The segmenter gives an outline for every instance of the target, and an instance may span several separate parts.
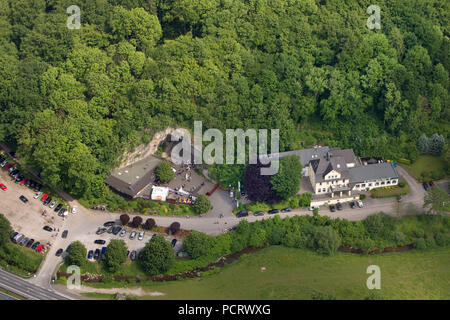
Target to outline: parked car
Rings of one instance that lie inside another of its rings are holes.
[[[43,202],[50,196],[48,194],[44,194],[41,198],[40,200]]]
[[[114,227],[112,226],[107,229],[107,233],[111,233],[110,234],[113,232],[114,228]]]
[[[73,206],[71,212],[73,214],[75,214],[77,211],[77,206]]]
[[[336,204],[337,210],[342,210],[343,208],[341,203],[338,203]]]
[[[430,186],[429,185],[427,182],[424,182],[423,185],[424,189],[427,190],[428,190]]]
[[[352,209],[354,209],[356,205],[355,206],[355,202],[351,201],[353,202],[349,202],[351,203],[349,204]]]
[[[59,255],[60,257],[63,252],[63,249],[61,248],[59,249],[58,249],[55,255],[59,257]]]
[[[34,239],[29,239],[31,240],[28,240],[27,244],[26,242],[26,247],[29,248],[30,248],[33,243],[34,243]]]
[[[16,169],[12,164],[6,164],[4,168],[6,171],[10,172]],[[10,171],[11,168],[15,168],[14,169]]]
[[[277,209],[272,209],[268,211],[268,214],[275,214],[279,212],[279,210]]]
[[[29,181],[27,180],[29,179],[25,178],[20,181],[20,185],[24,185]]]
[[[58,212],[60,209],[61,211],[61,209],[63,205],[62,204],[58,204],[54,210],[54,212]]]
[[[34,189],[36,185],[36,181],[35,183],[32,179],[30,182],[29,188]]]
[[[96,244],[105,244],[106,242],[107,241],[100,239],[98,239],[93,242]]]
[[[127,230],[126,229],[122,229],[122,231],[120,233],[120,237],[124,237],[126,234]]]
[[[49,232],[52,232],[54,230],[52,228],[48,226],[44,226],[43,229]]]
[[[27,180],[25,184],[26,187],[30,187],[31,183],[31,180]]]
[[[34,243],[31,247],[31,249],[35,250],[40,244],[40,242],[38,241]]]
[[[243,217],[248,216],[248,211],[246,210],[243,210],[239,211],[236,215],[236,217],[240,218]]]
[[[100,255],[100,249],[96,249],[94,255],[94,259],[97,260],[98,260],[98,259]]]
[[[107,247],[102,247],[102,249],[100,255],[100,259],[103,260],[105,259],[105,255]]]
[[[63,208],[62,207],[58,213],[58,216],[64,217],[68,215],[67,210]]]
[[[62,238],[67,238],[68,232],[68,230],[64,230],[62,234]]]
[[[113,228],[112,232],[115,236],[116,235],[120,232],[122,228],[119,226],[117,226]]]
[[[172,247],[174,247],[176,245],[177,241],[178,240],[174,238],[171,242]]]
[[[132,231],[130,235],[129,239],[134,239],[136,236],[136,232],[134,231]]]
[[[361,208],[363,207],[363,202],[360,200],[358,200],[357,203],[358,207]]]
[[[6,191],[7,189],[7,187],[2,183],[0,183],[0,189],[3,189],[1,190]]]
[[[256,216],[263,216],[264,215],[264,211],[256,211],[258,212],[254,212],[253,215]]]
[[[127,259],[130,253],[130,250],[127,250],[127,251],[126,255]]]
[[[13,242],[17,244],[18,243],[26,236],[24,235],[19,233],[19,234],[16,235],[12,240]]]
[[[429,181],[428,183],[430,187],[434,187],[435,185],[433,181]]]
[[[44,207],[45,206],[50,203],[50,202],[52,199],[53,198],[49,197],[43,202]]]
[[[319,210],[319,206],[311,206],[307,209],[310,211],[315,211],[313,210],[317,208],[317,210]]]
[[[108,230],[105,228],[99,228],[96,232],[97,235],[99,235],[104,233]]]
[[[39,198],[42,194],[42,192],[38,192],[32,197],[35,199]]]
[[[27,203],[28,201],[28,199],[24,196],[22,194],[19,198],[22,202]]]
[[[289,207],[288,207],[281,209],[281,212],[290,212],[293,210]]]
[[[331,212],[335,212],[336,211],[336,207],[334,205],[330,205],[329,208]]]
[[[130,255],[131,260],[135,260],[137,256],[137,254],[136,250],[133,250],[131,253],[131,257]]]
[[[246,192],[245,194],[245,189],[243,188],[241,188],[241,196],[245,196]]]
[[[39,245],[36,250],[39,254],[40,253],[45,249],[45,245]]]
[[[93,250],[89,250],[87,258],[90,259],[92,259],[94,254]]]
[[[19,245],[22,246],[26,244],[30,239],[31,238],[25,237],[20,241]]]
[[[16,174],[15,181],[15,183],[18,183],[24,179],[24,177],[20,172],[17,176]]]
[[[57,202],[56,200],[52,202],[49,206],[50,209],[54,208],[56,206]]]
[[[102,225],[105,227],[109,227],[115,225],[115,221],[109,221],[107,222],[106,222]]]
[[[145,232],[143,231],[141,232],[140,232],[138,236],[138,240],[143,240],[143,239]]]
[[[14,232],[11,236],[10,238],[11,240],[15,238],[19,233],[18,232]]]
[[[0,165],[3,169],[8,163],[7,159],[6,161],[5,159]]]

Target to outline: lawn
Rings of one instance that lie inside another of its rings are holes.
[[[398,185],[394,186],[389,186],[377,188],[370,190],[372,198],[386,198],[400,196],[406,195],[410,193],[410,187],[408,183],[404,179],[400,180],[405,184],[403,188]]]
[[[0,266],[6,270],[20,275],[25,277],[29,277],[36,272],[40,265],[43,259],[43,255],[34,251],[34,250],[11,243],[7,243],[6,245],[0,248]]]
[[[378,265],[381,270],[381,290],[377,290],[380,295],[387,299],[450,299],[450,268],[450,249],[438,249],[422,252],[415,250],[402,253],[392,253],[380,255],[361,255],[340,253],[331,257],[323,256],[310,251],[279,246],[273,246],[250,255],[245,255],[237,261],[225,267],[219,273],[200,278],[161,283],[141,283],[147,291],[162,292],[164,296],[146,296],[145,299],[283,299],[310,299],[314,292],[332,294],[338,299],[362,299],[373,291],[366,289],[366,281],[369,276],[366,272],[368,265]],[[260,271],[260,267],[266,267],[265,273]]]
[[[446,177],[445,170],[446,164],[444,159],[442,156],[422,155],[411,165],[404,165],[405,169],[418,181],[423,181],[423,177],[425,177],[425,181],[434,179],[438,180]]]

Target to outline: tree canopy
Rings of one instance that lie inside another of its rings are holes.
[[[25,163],[39,173],[44,182],[86,199],[101,198],[105,193],[104,180],[124,152],[148,141],[153,133],[169,126],[193,127],[193,120],[202,120],[204,128],[233,129],[280,129],[280,151],[318,143],[355,149],[355,154],[414,160],[418,153],[416,142],[421,134],[440,134],[449,142],[449,92],[450,44],[448,26],[450,2],[438,0],[376,1],[382,12],[381,30],[369,30],[366,26],[368,5],[365,1],[261,0],[210,0],[186,1],[109,0],[78,1],[81,12],[81,29],[68,29],[66,8],[73,4],[70,0],[0,0],[0,141],[8,144]],[[223,185],[236,184],[235,176],[242,176],[243,168],[225,167],[216,171]]]
[[[139,261],[144,271],[150,275],[154,275],[166,272],[172,265],[175,259],[173,250],[169,242],[166,241],[163,236],[159,235],[155,235],[145,246],[140,253]]]

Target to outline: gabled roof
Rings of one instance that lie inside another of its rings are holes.
[[[371,181],[379,179],[394,178],[399,178],[398,174],[396,170],[390,162],[385,162],[383,163],[379,163],[360,166],[349,169],[350,179],[350,183],[362,183],[366,181]]]

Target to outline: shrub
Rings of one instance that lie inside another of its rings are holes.
[[[107,269],[111,272],[115,272],[119,270],[121,266],[126,260],[127,246],[123,240],[112,239],[108,245],[105,254],[105,265]]]
[[[178,222],[173,222],[169,227],[170,234],[175,235],[180,229],[180,223]]]
[[[175,175],[169,162],[165,161],[164,161],[159,164],[155,171],[156,176],[162,181],[164,182],[168,182],[172,180],[173,179]]]
[[[400,188],[404,188],[406,185],[406,183],[402,181],[398,183],[398,185]]]
[[[0,246],[2,246],[8,242],[10,238],[13,233],[10,223],[3,214],[0,214]]]
[[[417,240],[416,241],[414,244],[414,248],[418,250],[425,250],[427,248],[427,244],[424,238],[421,238]]]
[[[142,250],[140,254],[139,262],[143,270],[150,275],[154,275],[167,272],[173,264],[175,259],[174,254],[172,247],[170,243],[166,241],[162,235],[156,235],[148,242]]]
[[[143,220],[142,217],[138,216],[135,216],[132,221],[131,224],[132,227],[137,228],[141,225]]]
[[[437,233],[436,238],[435,240],[437,245],[442,247],[446,247],[446,246],[450,245],[450,234],[442,232],[438,232],[440,233]]]
[[[183,246],[192,258],[195,259],[201,256],[207,255],[211,247],[212,242],[211,237],[204,233],[193,230],[190,234],[186,236],[183,242]]]
[[[82,267],[87,261],[86,257],[87,251],[84,245],[79,241],[75,241],[70,244],[69,254],[66,258],[66,263],[69,265],[76,265],[80,267]]]
[[[366,195],[364,194],[360,194],[360,200],[364,200],[366,197]]]
[[[374,214],[367,216],[363,221],[363,223],[368,233],[371,237],[372,239],[377,237],[383,230],[384,226],[382,218],[383,217],[379,214]]]
[[[320,253],[330,255],[335,254],[340,244],[340,239],[338,235],[335,230],[328,226],[326,227],[318,227],[314,234],[314,239],[313,243],[314,249]]]
[[[208,212],[210,209],[210,200],[204,195],[200,195],[195,201],[192,207],[193,207],[193,210],[198,214],[202,214]]]
[[[436,242],[434,238],[430,237],[431,238],[426,238],[425,240],[427,250],[428,249],[430,249],[436,247]]]
[[[145,223],[144,226],[145,229],[150,230],[156,225],[156,223],[154,219],[150,218],[148,218]]]
[[[120,220],[122,224],[123,225],[127,225],[130,220],[130,219],[129,215],[125,214],[123,214],[120,216]]]

